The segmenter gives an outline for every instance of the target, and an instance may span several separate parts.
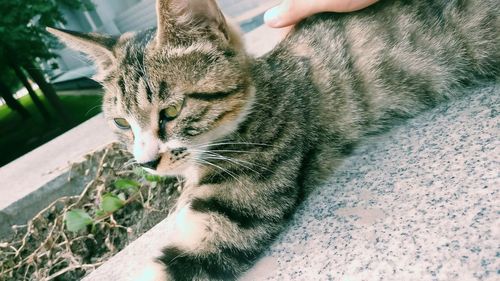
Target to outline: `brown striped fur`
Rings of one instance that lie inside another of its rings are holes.
[[[308,188],[318,185],[364,136],[380,131],[398,119],[410,117],[461,92],[469,85],[481,79],[499,80],[499,1],[489,0],[382,1],[364,10],[348,14],[324,13],[305,19],[271,52],[258,59],[248,56],[242,48],[240,39],[221,14],[214,1],[190,0],[160,0],[158,4],[159,29],[113,37],[51,30],[70,44],[97,59],[101,66],[100,78],[107,91],[104,100],[104,114],[111,124],[114,118],[126,118],[133,127],[129,130],[115,129],[123,142],[128,143],[138,162],[149,165],[149,171],[163,175],[183,175],[187,181],[177,206],[168,219],[170,235],[165,238],[164,255],[158,259],[166,271],[149,280],[233,280],[246,270],[281,230]],[[184,104],[176,119],[163,120],[162,110],[174,104]]]

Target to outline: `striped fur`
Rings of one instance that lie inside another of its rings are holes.
[[[362,11],[349,14],[320,14],[304,20],[270,53],[259,59],[251,58],[242,50],[240,40],[212,1],[190,0],[165,0],[158,3],[159,29],[103,40],[103,36],[69,34],[52,30],[58,35],[104,62],[102,81],[107,90],[104,100],[104,114],[112,122],[113,118],[127,118],[132,130],[116,130],[122,140],[131,146],[139,163],[160,159],[157,167],[149,170],[156,174],[185,176],[187,181],[176,207],[168,218],[169,232],[162,255],[158,261],[166,270],[158,276],[153,269],[141,275],[146,280],[232,280],[248,269],[279,233],[298,204],[311,187],[317,186],[365,135],[381,131],[396,120],[412,116],[462,91],[467,85],[484,78],[498,80],[500,67],[498,4],[495,0],[382,1]],[[175,119],[165,121],[161,111],[180,102],[183,106]]]

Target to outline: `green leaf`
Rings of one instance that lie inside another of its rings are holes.
[[[68,230],[72,232],[77,232],[81,230],[87,228],[85,227],[93,223],[93,220],[84,210],[80,209],[75,209],[66,213],[65,220],[67,230]]]
[[[119,179],[114,182],[114,185],[117,189],[130,191],[135,192],[137,192],[141,184],[133,180],[125,179]]]
[[[163,179],[164,178],[156,175],[146,174],[144,175],[146,176],[144,176],[147,181],[152,182],[161,182]]]
[[[98,218],[103,216],[106,215],[106,212],[100,209],[95,212],[95,216]]]
[[[124,206],[125,201],[112,194],[106,194],[102,196],[101,204],[101,208],[104,212],[108,213],[112,213]]]

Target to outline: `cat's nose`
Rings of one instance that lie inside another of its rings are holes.
[[[145,168],[149,168],[155,170],[158,165],[161,159],[162,158],[158,158],[155,160],[143,163],[140,163],[141,166]]]

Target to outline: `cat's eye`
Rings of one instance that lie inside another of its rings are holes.
[[[161,115],[161,119],[164,120],[169,121],[175,119],[179,114],[181,110],[183,105],[183,101],[181,101],[176,104],[169,106],[162,110],[160,114]]]
[[[125,120],[127,119],[121,118],[115,118],[114,121],[115,125],[120,129],[125,130],[130,129],[130,124]]]

